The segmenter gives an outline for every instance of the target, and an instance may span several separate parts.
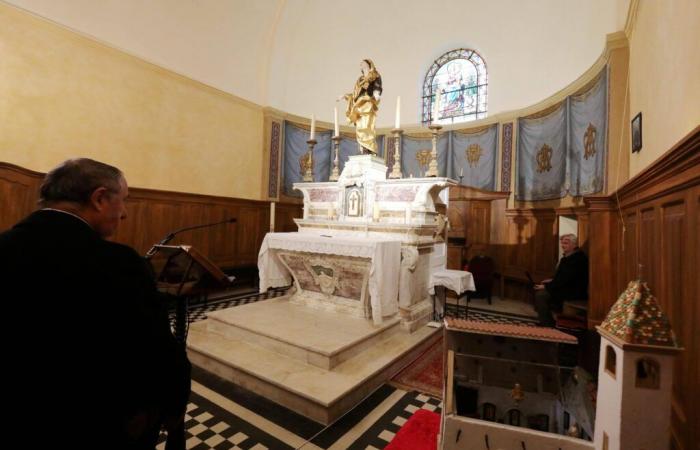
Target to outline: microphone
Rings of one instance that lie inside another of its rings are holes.
[[[235,218],[230,218],[225,220],[217,222],[186,227],[179,229],[169,233],[160,241],[155,245],[146,253],[145,258],[149,259],[154,256],[157,251],[157,245],[164,245],[171,241],[176,235],[182,232],[187,231],[204,228],[227,223],[234,223],[238,220]]]

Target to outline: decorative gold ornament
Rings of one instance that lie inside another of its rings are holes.
[[[471,144],[465,151],[466,158],[468,162],[470,167],[475,167],[477,166],[481,156],[482,156],[483,152],[482,148],[477,144]]]
[[[536,156],[536,160],[538,165],[537,171],[538,173],[547,172],[552,168],[551,164],[552,152],[552,148],[546,144],[544,144],[539,151]]]
[[[596,153],[596,149],[595,144],[597,133],[597,129],[590,123],[584,135],[583,143],[584,147],[584,157],[586,160],[590,157],[593,157]]]
[[[303,175],[311,165],[311,160],[310,156],[308,152],[303,153],[299,158],[300,170]]]
[[[418,163],[422,170],[427,170],[429,164],[431,159],[431,149],[421,149],[423,150],[419,150],[416,154],[416,158],[418,162]]]
[[[517,404],[516,405],[525,398],[525,394],[521,387],[520,383],[515,383],[514,387],[511,391],[511,396],[515,402]]]

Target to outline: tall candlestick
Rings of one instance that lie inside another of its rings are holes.
[[[315,117],[313,113],[311,116],[310,135],[309,140],[314,140],[315,138]]]
[[[400,129],[400,110],[401,100],[400,96],[397,96],[396,106],[395,125],[395,129]]]
[[[338,115],[338,111],[337,107],[338,106],[334,107],[334,136],[339,136],[339,130]]]

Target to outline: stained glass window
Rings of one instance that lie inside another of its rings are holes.
[[[456,49],[441,55],[431,66],[426,74],[423,89],[422,123],[427,124],[432,123],[449,124],[475,120],[486,117],[487,113],[487,74],[486,65],[483,59],[476,51],[468,49]]]

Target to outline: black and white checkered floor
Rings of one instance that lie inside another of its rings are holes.
[[[440,412],[441,404],[440,400],[416,391],[408,392],[385,384],[367,398],[358,406],[329,427],[325,427],[281,406],[205,371],[194,367],[192,392],[186,418],[186,432],[187,448],[196,450],[213,449],[220,450],[239,449],[382,449],[388,444],[399,429],[415,411],[421,408]],[[237,295],[223,296],[203,304],[189,306],[189,322],[205,320],[208,312],[264,300],[285,295],[287,288],[282,288],[259,294],[250,292]],[[469,319],[532,325],[536,322],[528,317],[469,307]],[[157,448],[164,449],[164,435]]]

